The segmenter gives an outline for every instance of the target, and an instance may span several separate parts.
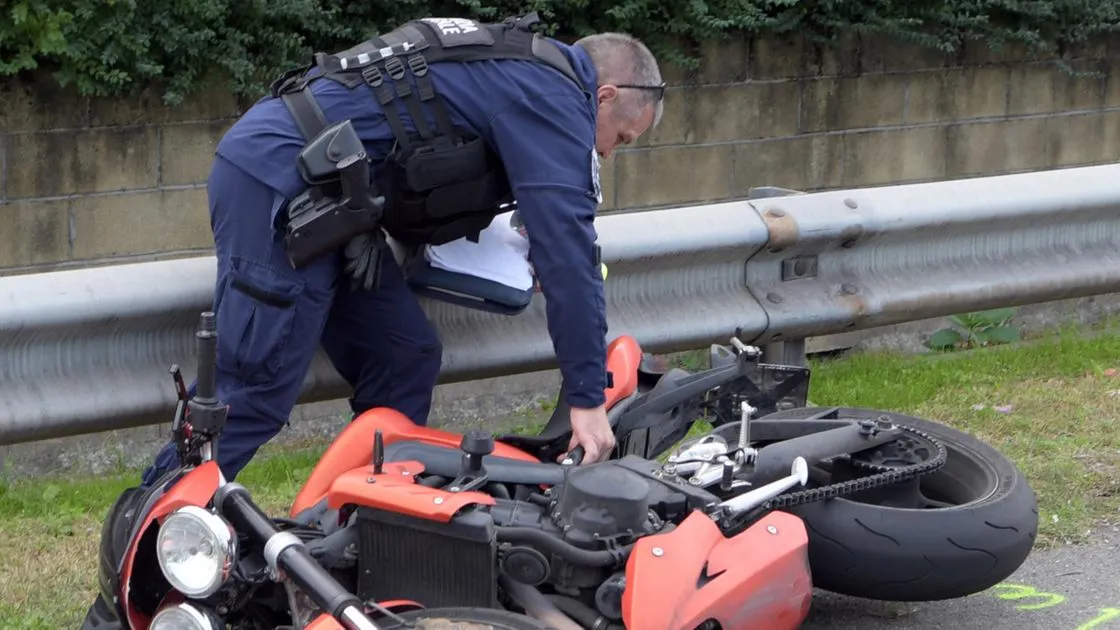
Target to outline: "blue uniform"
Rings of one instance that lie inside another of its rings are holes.
[[[299,270],[291,269],[275,219],[285,202],[305,190],[295,160],[305,141],[281,99],[264,98],[238,120],[220,142],[208,183],[209,205],[219,267],[214,301],[218,336],[218,396],[230,406],[228,424],[218,444],[218,462],[227,478],[232,480],[257,451],[282,428],[296,402],[317,347],[321,344],[337,370],[353,386],[352,408],[356,414],[374,406],[394,407],[419,424],[426,424],[443,348],[388,249],[383,253],[381,285],[372,291],[350,291],[342,253],[326,256]],[[584,85],[584,91],[551,67],[521,59],[433,64],[429,72],[455,126],[474,132],[501,156],[530,240],[530,258],[545,295],[548,327],[565,384],[567,403],[577,408],[604,404],[606,319],[602,280],[594,258],[596,235],[593,222],[598,202],[595,162],[596,72],[584,50],[557,42]],[[375,166],[392,149],[393,135],[370,88],[363,83],[351,90],[331,80],[318,80],[311,86],[329,124],[350,118]],[[143,478],[146,485],[174,464],[174,449],[168,444]],[[406,128],[415,128],[402,108]]]

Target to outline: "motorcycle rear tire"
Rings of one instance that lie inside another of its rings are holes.
[[[392,619],[382,619],[377,621],[378,627],[387,630],[403,630],[407,628],[411,630],[462,630],[548,630],[548,626],[529,616],[505,610],[484,608],[455,607],[414,610],[398,613],[399,617],[416,625],[407,627]],[[463,627],[455,624],[477,624],[477,626]]]
[[[839,408],[839,418],[878,418],[886,414],[892,422],[924,431],[946,446],[948,459],[941,469],[921,478],[922,488],[934,488],[969,479],[978,490],[970,499],[950,507],[927,509],[906,509],[872,504],[842,497],[781,509],[801,517],[808,529],[811,573],[816,587],[839,594],[888,601],[931,601],[956,598],[983,591],[1006,579],[1020,567],[1033,548],[1038,526],[1036,497],[1019,468],[1000,452],[974,437],[940,423],[901,414],[861,408]],[[767,415],[767,419],[801,419],[829,408],[816,407],[785,410]]]

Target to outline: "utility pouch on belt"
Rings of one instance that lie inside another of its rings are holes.
[[[285,242],[291,264],[298,269],[324,254],[337,250],[356,236],[377,229],[381,219],[385,198],[378,195],[371,181],[369,162],[363,146],[350,121],[346,120],[328,127],[313,138],[298,156],[298,171],[311,188],[291,201],[288,207]]]

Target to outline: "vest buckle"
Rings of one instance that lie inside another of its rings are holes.
[[[360,71],[362,77],[368,85],[374,88],[377,88],[381,86],[383,82],[383,76],[377,66],[371,64]]]
[[[410,70],[418,77],[424,76],[428,70],[428,65],[425,57],[419,52],[408,57],[408,65]]]
[[[394,56],[387,59],[384,64],[386,71],[393,80],[398,81],[404,78],[405,74],[405,66],[398,57]]]

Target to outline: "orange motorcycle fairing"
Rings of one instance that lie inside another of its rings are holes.
[[[423,609],[425,607],[417,602],[405,599],[398,599],[396,600],[389,600],[376,602],[377,606],[387,611],[394,613],[398,613]]]
[[[305,626],[305,630],[346,630],[346,628],[329,614],[321,613],[314,618]]]
[[[641,539],[635,545],[626,566],[626,589],[622,598],[624,627],[645,630],[691,630],[712,619],[724,630],[744,630],[756,628],[771,630],[797,629],[808,615],[812,594],[812,584],[807,552],[807,533],[803,522],[794,515],[777,511],[769,514],[736,536],[726,539],[715,523],[703,513],[694,512],[671,532]]]
[[[294,500],[290,510],[291,517],[314,505],[324,497],[331,486],[341,475],[356,469],[362,469],[371,463],[375,431],[381,431],[384,446],[400,441],[415,441],[458,449],[463,435],[447,431],[416,425],[405,415],[391,408],[377,407],[362,413],[344,428],[325,451]],[[510,445],[497,442],[492,455],[531,462],[539,461],[531,455]]]
[[[473,504],[495,505],[494,497],[479,491],[451,492],[415,483],[415,476],[423,472],[423,466],[416,461],[386,463],[380,474],[373,474],[373,466],[365,466],[344,472],[333,481],[327,491],[328,508],[337,509],[349,504],[379,509],[424,519],[447,523],[463,508]]]
[[[628,397],[636,391],[638,386],[638,371],[642,358],[642,350],[636,339],[629,335],[621,335],[613,340],[609,345],[607,351],[607,370],[611,375],[612,385],[604,390],[606,398],[605,406],[608,411],[620,401]]]
[[[143,523],[130,543],[123,563],[120,577],[121,603],[128,617],[128,627],[136,629],[147,628],[151,617],[133,606],[130,599],[130,591],[131,579],[139,543],[153,523],[157,521],[161,523],[166,517],[179,508],[190,505],[206,508],[219,486],[221,473],[215,461],[209,461],[186,473],[159,498],[145,517]]]
[[[305,630],[345,630],[345,627],[330,615],[325,613],[320,613],[305,626]],[[423,609],[424,607],[417,603],[409,600],[391,600],[377,603],[383,609],[394,613],[398,613]],[[375,622],[381,617],[375,617]]]

